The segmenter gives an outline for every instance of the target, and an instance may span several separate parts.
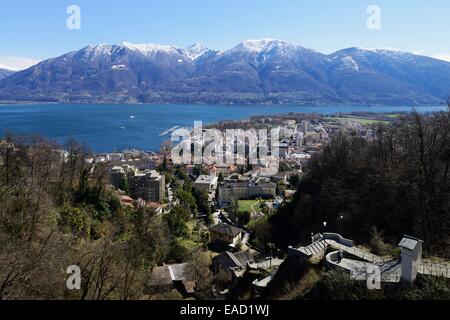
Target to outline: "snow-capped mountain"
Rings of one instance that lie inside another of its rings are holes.
[[[328,74],[329,82],[339,95],[351,99],[359,99],[364,95],[372,97],[380,103],[387,103],[392,99],[414,104],[426,103],[435,99],[444,99],[450,95],[450,64],[436,59],[390,49],[376,49],[350,48],[342,50],[330,55],[332,62]]]
[[[194,103],[279,104],[369,103],[374,104],[429,104],[442,103],[450,94],[450,63],[432,58],[390,49],[347,48],[328,55],[280,40],[264,39],[260,40],[247,40],[228,50],[222,51],[211,50],[200,44],[195,44],[186,48],[169,45],[123,43],[116,45],[100,45],[90,46],[43,62],[0,81],[0,100],[62,101],[85,102],[147,102]]]
[[[0,80],[5,78],[13,74],[14,73],[15,73],[14,71],[6,69],[1,69],[0,67]]]
[[[197,60],[203,56],[208,54],[215,53],[215,51],[208,48],[201,44],[197,43],[187,47],[185,50],[185,54],[193,61]]]

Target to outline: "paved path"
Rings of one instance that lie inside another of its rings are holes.
[[[253,281],[253,285],[257,287],[263,288],[267,287],[267,286],[271,281],[273,277],[272,275],[269,276],[260,280],[257,280]]]
[[[262,269],[266,270],[271,268],[278,267],[284,262],[284,259],[272,258],[273,259],[268,259],[257,263],[253,263],[249,265],[251,269]]]
[[[328,247],[338,250],[340,250],[363,260],[365,261],[359,261],[345,258],[335,264],[351,272],[352,278],[357,279],[367,279],[367,268],[372,265],[378,266],[381,270],[382,274],[382,278],[384,282],[396,282],[400,281],[401,273],[401,264],[400,260],[389,257],[381,257],[371,253],[369,251],[354,246],[352,247],[347,246],[330,239],[322,239],[304,247],[298,248],[298,250],[310,256],[314,256],[320,254],[324,254]],[[445,277],[450,278],[450,263],[437,263],[424,259],[418,267],[418,273],[420,274]]]
[[[313,256],[319,254],[324,254],[328,247],[331,247],[337,250],[341,250],[345,252],[353,255],[364,260],[369,261],[375,264],[381,264],[393,259],[391,257],[387,258],[382,258],[367,251],[356,247],[350,247],[341,244],[333,240],[326,239],[322,239],[322,240],[315,242],[305,247],[298,248],[303,252],[309,255]]]
[[[255,205],[259,205],[260,203],[261,202],[257,202],[255,203],[250,206],[253,214],[257,214],[257,212],[254,207]]]
[[[386,263],[387,262],[392,260],[392,257],[382,258],[367,251],[356,247],[350,247],[340,244],[333,240],[324,240],[328,245],[335,249],[344,251],[345,252],[355,256],[364,260],[369,261],[377,265]]]
[[[338,265],[343,268],[349,271],[352,279],[357,280],[366,281],[369,276],[367,272],[371,266],[374,265],[370,262],[366,262],[348,259],[344,258]],[[397,264],[389,268],[380,268],[381,274],[381,278],[382,282],[399,282],[401,275],[401,268],[397,261]]]

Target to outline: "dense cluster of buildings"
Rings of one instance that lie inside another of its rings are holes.
[[[230,212],[238,200],[255,200],[259,207],[252,206],[251,220],[271,212],[268,208],[277,208],[287,199],[295,193],[295,185],[290,182],[300,180],[305,165],[309,159],[321,150],[334,132],[345,129],[356,130],[361,137],[370,139],[374,133],[370,129],[351,120],[342,122],[322,117],[298,118],[292,119],[281,116],[272,118],[266,117],[259,117],[237,123],[237,128],[264,128],[269,131],[273,128],[279,128],[279,142],[267,141],[267,145],[258,145],[257,153],[266,155],[265,160],[250,164],[250,141],[245,140],[244,146],[236,146],[229,151],[229,146],[220,147],[218,153],[224,156],[238,148],[244,148],[245,154],[235,154],[234,163],[230,164],[214,162],[202,165],[187,164],[183,166],[193,183],[193,189],[197,192],[205,192],[208,196],[209,204],[217,209],[213,222],[209,227],[202,225],[203,230],[209,232],[209,243],[212,248],[220,248],[212,261],[211,269],[222,281],[231,282],[245,274],[250,269],[262,271],[263,278],[254,280],[254,286],[260,288],[265,287],[271,280],[282,260],[270,257],[248,244],[250,234],[246,227],[229,218]],[[171,156],[134,150],[130,150],[118,153],[101,154],[90,160],[95,163],[107,163],[109,174],[109,182],[118,192],[121,203],[127,207],[152,206],[161,214],[169,212],[171,208],[179,203],[170,185],[166,185],[165,174],[156,171],[163,163],[169,167],[173,166]],[[163,291],[176,289],[185,296],[192,296],[195,289],[190,266],[186,263],[154,267],[149,285],[156,290]],[[194,136],[193,144],[202,143],[202,139]],[[272,154],[273,146],[278,149],[277,155]],[[230,124],[225,124],[226,128],[219,129],[228,129]],[[162,211],[162,203],[166,203]]]
[[[258,198],[267,199],[275,198],[277,194],[277,184],[288,184],[289,178],[294,175],[301,175],[303,166],[314,153],[320,151],[322,144],[328,140],[329,132],[333,127],[314,120],[280,119],[265,118],[254,120],[254,125],[263,125],[268,129],[276,127],[280,129],[279,134],[280,141],[270,145],[270,149],[274,146],[279,149],[279,157],[270,156],[271,149],[265,151],[269,154],[264,163],[260,162],[249,169],[246,159],[232,164],[217,163],[203,166],[209,174],[197,176],[194,183],[195,190],[208,193],[210,201],[224,207],[237,200],[254,199]],[[108,162],[110,184],[119,190],[125,191],[131,199],[139,199],[149,202],[163,202],[167,193],[164,175],[159,173],[155,170],[162,162],[161,155],[135,150],[128,150],[123,152],[97,155],[92,159],[95,163]],[[192,175],[195,166],[187,164],[185,167],[188,173]],[[244,148],[248,152],[248,140]],[[244,156],[249,156],[247,152]],[[264,151],[259,149],[258,152]]]
[[[237,200],[270,199],[277,197],[277,185],[286,185],[289,190],[289,181],[292,176],[301,176],[305,164],[311,156],[320,151],[322,147],[329,139],[330,134],[343,128],[341,124],[331,121],[327,121],[320,117],[306,119],[298,118],[291,119],[284,117],[262,117],[242,122],[238,127],[255,127],[255,129],[265,128],[269,131],[274,128],[279,128],[279,141],[267,144],[267,156],[264,160],[250,166],[247,160],[249,149],[249,140],[245,142],[244,148],[246,152],[243,159],[236,159],[234,164],[217,163],[201,166],[208,174],[194,175],[194,169],[199,166],[188,164],[184,165],[187,172],[194,180],[194,187],[196,191],[207,192],[209,200],[220,207],[225,207]],[[119,190],[125,191],[131,199],[155,203],[163,202],[167,193],[170,199],[171,191],[166,186],[164,174],[160,174],[155,169],[163,162],[162,155],[154,153],[135,150],[128,150],[121,152],[97,155],[91,161],[98,163],[108,163],[110,184]],[[271,149],[275,146],[279,149],[278,157],[271,155]],[[264,146],[259,146],[258,153],[263,151]],[[227,150],[225,146],[223,152],[236,151]],[[239,153],[235,157],[243,157]],[[171,162],[170,156],[166,161]]]

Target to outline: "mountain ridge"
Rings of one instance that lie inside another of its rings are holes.
[[[7,69],[1,68],[0,69],[0,80],[6,78],[15,73],[15,71]]]
[[[17,101],[66,102],[85,103],[208,103],[231,104],[371,104],[406,104],[411,105],[443,103],[450,94],[450,63],[441,60],[392,49],[367,49],[355,47],[343,49],[330,54],[324,54],[317,51],[276,39],[245,40],[229,50],[221,51],[210,49],[198,43],[185,48],[170,45],[121,43],[117,45],[91,45],[42,62],[32,67],[0,80],[0,100]]]

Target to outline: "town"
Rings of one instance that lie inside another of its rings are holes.
[[[293,197],[308,160],[321,150],[333,134],[340,131],[350,131],[367,140],[373,139],[373,125],[377,123],[388,124],[397,119],[398,115],[340,115],[326,116],[293,114],[270,117],[254,117],[248,120],[223,122],[213,126],[220,129],[241,128],[279,128],[279,153],[278,170],[273,171],[273,162],[249,164],[247,152],[245,160],[232,164],[196,164],[177,165],[173,163],[167,144],[159,153],[134,150],[126,150],[119,153],[99,154],[87,160],[94,165],[107,165],[110,185],[115,191],[122,205],[132,208],[147,208],[169,221],[173,233],[179,236],[181,245],[189,251],[199,247],[218,284],[214,289],[214,297],[221,299],[229,298],[229,291],[239,278],[250,272],[254,275],[251,287],[254,298],[267,287],[286,258],[272,243],[263,243],[255,235],[260,224]],[[194,297],[196,284],[191,275],[189,261],[176,264],[156,266],[152,269],[150,283],[153,292],[160,293],[176,291],[183,297]],[[299,251],[292,248],[287,252],[294,257],[326,257],[326,233],[313,236],[313,245]],[[367,271],[356,267],[357,263],[347,259],[344,269],[359,273],[359,280],[367,279]],[[337,241],[335,248],[349,252],[353,244]],[[450,275],[445,267],[439,266],[437,273]],[[400,282],[400,269],[392,273],[393,268],[388,269]],[[374,256],[366,253],[372,263]],[[358,258],[365,257],[362,252]],[[247,141],[245,150],[249,150]],[[325,223],[323,232],[327,231]]]

